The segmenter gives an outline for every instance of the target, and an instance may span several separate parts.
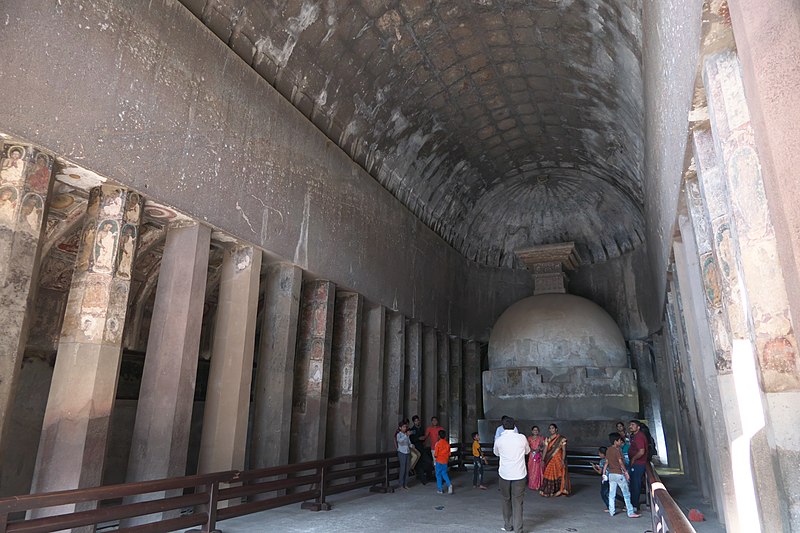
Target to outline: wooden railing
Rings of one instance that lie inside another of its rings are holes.
[[[652,531],[656,533],[695,533],[693,526],[677,504],[669,494],[649,461],[646,465],[646,472],[648,489],[648,499],[650,504],[652,521]]]
[[[393,492],[390,482],[398,477],[397,453],[388,452],[335,458],[257,470],[221,472],[210,474],[19,496],[0,499],[0,533],[41,533],[121,521],[120,531],[128,533],[159,533],[200,526],[202,532],[215,532],[217,521],[249,514],[293,503],[302,503],[301,508],[316,511],[332,508],[326,499],[331,495],[367,486],[374,492]],[[652,467],[649,463],[646,469],[654,533],[695,533],[694,528],[666,490]],[[594,459],[589,448],[578,448],[568,453],[569,469],[579,472],[588,472]],[[471,444],[451,444],[451,466],[462,469],[471,463]],[[491,451],[492,444],[481,444],[490,465],[497,465],[497,459]],[[145,518],[143,524],[134,525],[126,522],[155,514],[160,516]],[[191,509],[190,514],[180,514],[184,509]]]
[[[327,496],[367,486],[376,492],[393,492],[390,481],[398,478],[397,453],[378,453],[355,456],[350,456],[249,471],[229,471],[210,474],[19,496],[0,499],[0,533],[41,533],[121,521],[120,532],[152,533],[165,532],[199,526],[206,532],[216,531],[216,521],[240,516],[301,501],[303,509],[328,510]],[[125,521],[157,513],[161,516],[145,518],[145,524],[129,525]],[[181,515],[180,509],[192,509],[190,514]]]

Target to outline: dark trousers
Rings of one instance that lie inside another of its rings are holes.
[[[609,496],[609,482],[604,480],[601,484],[600,494],[606,508],[608,508]]]
[[[417,478],[424,484],[431,480],[435,479],[433,470],[434,468],[433,461],[430,448],[426,447],[421,450],[421,455],[415,470]]]
[[[482,485],[484,484],[484,464],[483,460],[479,457],[473,457],[473,486]]]
[[[523,533],[523,500],[527,484],[525,478],[517,480],[507,480],[499,478],[499,486],[503,501],[503,510],[504,528],[507,530],[513,529],[516,533]]]
[[[644,486],[645,468],[645,464],[634,464],[630,466],[630,490],[631,502],[634,508],[638,511],[639,507],[640,494],[643,486]]]

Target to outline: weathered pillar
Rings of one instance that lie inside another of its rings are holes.
[[[709,406],[716,401],[709,393],[705,377],[704,358],[713,364],[715,351],[711,340],[702,298],[705,291],[700,276],[699,258],[695,245],[695,237],[689,218],[683,214],[678,216],[682,239],[674,241],[673,248],[677,275],[680,285],[686,289],[681,292],[682,309],[686,331],[688,350],[686,363],[688,368],[695,409],[693,416],[695,424],[693,431],[701,470],[694,476],[705,498],[715,500],[715,507],[721,511],[723,502],[721,491],[722,485],[722,475],[720,469],[720,462],[731,458],[721,456],[719,452],[721,447],[717,439],[728,435],[715,435],[711,420],[714,415],[709,410]]]
[[[478,420],[483,413],[479,413],[480,398],[482,391],[480,360],[480,353],[476,341],[472,340],[467,340],[464,345],[463,350],[463,391],[464,395],[463,408],[463,429],[462,436],[463,442],[471,442],[471,432],[478,431]]]
[[[415,415],[421,415],[422,402],[422,325],[419,321],[406,320],[406,343],[405,400],[407,414],[410,419]]]
[[[45,209],[51,182],[53,156],[32,146],[8,140],[0,144],[0,249],[0,308],[2,315],[0,322],[0,416],[0,471],[3,467],[4,451],[12,437],[7,433],[23,355],[28,337],[28,322],[31,314],[26,312],[35,300],[36,284],[32,282],[38,277],[39,258],[44,226]]]
[[[403,406],[405,355],[405,318],[401,313],[391,312],[387,316],[386,325],[384,375],[383,431],[383,438],[387,446],[387,450],[394,449],[393,437],[399,421],[404,417]]]
[[[372,453],[382,451],[385,440],[381,434],[381,425],[383,397],[384,358],[386,311],[384,306],[373,304],[364,304],[364,324],[362,332],[362,352],[359,377],[358,417],[358,453]]]
[[[716,509],[721,519],[731,531],[739,531],[738,510],[736,504],[730,443],[733,439],[729,432],[729,419],[739,411],[726,409],[719,374],[722,367],[730,374],[731,350],[727,319],[723,312],[720,275],[712,247],[711,226],[702,200],[699,183],[695,176],[686,181],[686,201],[690,218],[681,233],[694,235],[694,252],[687,252],[687,257],[693,258],[697,255],[697,264],[693,267],[700,284],[692,289],[694,305],[699,306],[698,315],[704,311],[705,317],[698,326],[698,332],[704,345],[708,344],[710,349],[703,354],[697,371],[702,374],[701,383],[705,390],[701,404],[706,417],[705,427],[712,433],[707,442],[712,445],[709,451],[715,482]],[[715,165],[709,168],[707,161],[698,151],[697,136],[695,132],[694,156],[698,173],[719,172]]]
[[[288,464],[289,460],[290,437],[297,329],[302,278],[302,272],[299,267],[285,263],[274,263],[267,266],[264,283],[264,308],[261,326],[259,354],[256,372],[256,385],[254,393],[254,416],[251,443],[250,467],[258,469]]]
[[[800,55],[800,11],[795,0],[728,0],[728,7],[742,68],[742,77],[760,162],[766,195],[768,201],[789,298],[796,320],[800,309],[800,212],[796,205],[800,192],[800,182],[797,178],[797,170],[800,166],[800,92],[792,89],[800,85],[800,71],[797,67],[797,59]]]
[[[357,453],[356,431],[358,427],[359,368],[361,355],[363,298],[359,293],[337,291],[334,308],[332,348],[330,378],[330,388],[327,419],[328,425],[326,447],[326,457],[339,457]]]
[[[32,488],[33,493],[97,486],[101,484],[110,420],[115,398],[121,358],[121,342],[126,316],[132,266],[142,208],[142,200],[139,195],[116,186],[104,185],[91,190],[88,206],[60,338],[39,446]],[[54,508],[34,515],[59,514]],[[73,505],[57,511],[72,510]]]
[[[440,423],[449,434],[450,428],[448,427],[450,419],[449,413],[450,409],[449,391],[450,377],[449,379],[450,365],[450,345],[448,335],[440,331],[436,331],[437,341],[437,410]]]
[[[324,458],[327,421],[335,285],[329,281],[321,280],[308,280],[303,283],[298,326],[298,336],[295,359],[294,390],[291,435],[290,463],[298,463]]]
[[[462,387],[463,377],[462,354],[463,356],[463,342],[461,338],[457,337],[450,337],[449,341],[450,345],[449,387],[450,391],[449,400],[449,436],[452,442],[471,442],[468,440],[462,441],[462,435],[463,391]]]
[[[421,417],[425,426],[429,425],[431,416],[440,416],[438,409],[438,400],[437,389],[438,385],[437,362],[437,333],[435,329],[429,326],[423,326],[423,358],[422,365],[423,371],[422,375],[423,395],[422,407],[424,413]]]
[[[704,83],[707,90],[712,131],[718,156],[723,163],[728,207],[733,223],[732,233],[734,253],[747,304],[744,309],[747,337],[734,337],[734,375],[744,376],[743,371],[755,362],[757,374],[750,379],[755,392],[760,389],[761,417],[744,420],[744,436],[752,435],[750,443],[762,523],[765,529],[778,531],[800,521],[800,495],[790,481],[796,477],[796,465],[800,458],[800,430],[796,424],[796,406],[800,399],[800,364],[785,282],[778,252],[778,246],[767,203],[762,176],[737,56],[732,50],[707,57],[703,69]],[[737,373],[736,362],[737,353],[742,371]],[[758,404],[749,403],[749,410]]]
[[[234,245],[224,251],[219,287],[219,296],[215,319],[214,333],[207,390],[206,394],[198,468],[198,473],[205,473],[244,468],[250,407],[250,398],[262,252],[250,245]]]
[[[211,229],[201,224],[184,222],[171,225],[168,229],[159,274],[133,434],[127,474],[127,482],[141,481],[185,475],[198,360],[202,318],[205,297]]]

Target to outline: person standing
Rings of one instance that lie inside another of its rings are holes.
[[[408,490],[408,479],[410,452],[411,443],[408,434],[408,423],[404,421],[400,423],[399,429],[395,436],[396,440],[396,445],[399,462],[399,482],[401,488]]]
[[[451,449],[450,445],[447,439],[445,430],[441,429],[438,435],[439,439],[436,443],[434,450],[435,464],[435,469],[438,493],[443,494],[443,481],[448,487],[447,491],[449,495],[453,493],[453,486],[451,481],[447,472]]]
[[[514,431],[515,423],[513,419],[509,417],[503,420],[504,431],[495,441],[493,451],[499,459],[499,486],[503,501],[503,518],[504,522],[503,531],[514,531],[518,533],[524,533],[523,526],[523,502],[526,485],[526,470],[525,457],[531,450],[526,437]]]
[[[569,495],[571,487],[567,465],[566,447],[567,443],[567,439],[562,435],[560,435],[557,425],[553,423],[549,425],[550,437],[546,440],[543,458],[543,480],[539,490],[540,495],[547,497],[564,495],[565,496]]]
[[[430,454],[425,452],[424,448],[425,430],[421,423],[421,418],[417,415],[412,416],[412,424],[409,429],[409,438],[414,450],[418,451],[415,457],[412,450],[412,460],[411,469],[413,469],[417,478],[423,485],[427,484],[429,472],[432,468],[432,463]]]
[[[472,445],[473,467],[473,488],[488,489],[484,484],[484,465],[487,461],[487,460],[481,448],[478,432],[473,432],[472,437],[473,441]]]
[[[438,436],[443,429],[439,424],[438,418],[434,415],[431,419],[431,424],[425,431],[425,444],[430,447],[431,452],[431,456],[435,459],[435,447],[440,437]]]
[[[630,464],[630,478],[631,500],[636,511],[639,512],[639,503],[641,490],[644,484],[644,479],[646,464],[648,460],[647,455],[648,444],[646,436],[641,430],[641,422],[637,420],[632,420],[629,422],[630,440],[631,442],[629,450]]]
[[[606,452],[606,460],[603,471],[608,477],[609,486],[608,497],[608,509],[609,515],[613,517],[615,512],[617,486],[621,490],[627,510],[627,514],[629,518],[638,518],[640,515],[636,513],[633,506],[628,488],[628,483],[630,476],[626,468],[621,452],[621,448],[624,441],[622,435],[615,433],[610,433],[609,437],[612,447],[608,448]]]
[[[532,490],[538,490],[542,484],[543,478],[542,456],[543,454],[545,439],[540,433],[538,426],[531,427],[531,435],[527,437],[531,452],[528,459],[528,488]]]

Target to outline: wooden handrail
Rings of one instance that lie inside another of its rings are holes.
[[[125,519],[194,506],[197,511],[191,515],[174,517],[121,529],[120,531],[157,533],[198,526],[205,532],[215,532],[216,521],[248,514],[292,503],[303,502],[302,508],[318,511],[332,508],[326,499],[330,495],[370,485],[373,492],[392,492],[391,481],[398,478],[399,463],[395,451],[341,457],[246,471],[230,471],[183,477],[10,497],[0,499],[0,533],[43,533]],[[652,467],[649,463],[646,469],[648,478],[654,531],[682,533],[694,533],[694,528],[666,490]],[[83,504],[80,510],[55,515],[9,521],[11,514],[67,505]],[[471,444],[453,443],[451,447],[451,462],[463,469],[466,454],[471,454]],[[101,502],[125,498],[122,502],[87,510],[85,505],[96,506]],[[154,493],[163,493],[152,499],[128,501],[134,497]],[[482,444],[487,455],[493,458],[490,444]],[[245,500],[241,498],[270,494],[268,498]],[[219,501],[227,501],[228,505],[218,510]],[[332,483],[349,479],[353,481]]]
[[[649,490],[648,495],[650,502],[653,531],[668,533],[696,533],[696,531],[686,516],[668,492],[661,481],[655,470],[650,462],[648,462],[645,469],[647,477]]]

